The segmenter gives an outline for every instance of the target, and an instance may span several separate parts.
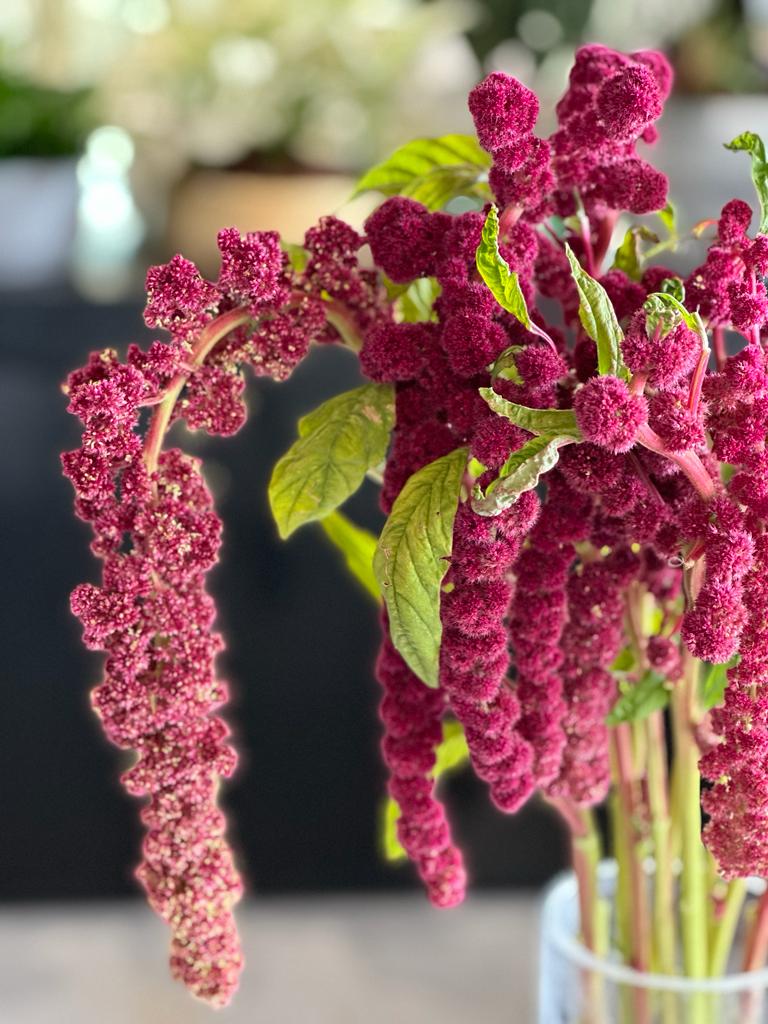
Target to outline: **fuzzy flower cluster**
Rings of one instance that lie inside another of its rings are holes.
[[[701,771],[714,784],[703,796],[703,806],[709,818],[704,837],[726,877],[742,877],[754,874],[764,875],[768,870],[768,784],[765,767],[768,756],[768,665],[765,654],[768,637],[768,537],[763,533],[757,543],[753,564],[745,579],[744,600],[748,617],[739,663],[729,670],[724,706],[714,712],[713,725],[721,741],[702,757]]]
[[[399,808],[398,839],[416,865],[431,902],[436,906],[446,908],[460,903],[465,894],[466,878],[461,851],[453,844],[444,808],[434,795],[434,781],[430,775],[435,763],[435,748],[442,735],[441,721],[445,710],[445,697],[441,691],[428,689],[412,672],[386,637],[377,664],[377,676],[384,690],[380,716],[386,731],[382,746],[383,758],[390,772],[388,792]]]
[[[636,154],[635,143],[656,141],[655,123],[671,88],[672,72],[664,56],[654,51],[640,51],[628,56],[597,45],[583,46],[577,53],[568,88],[557,107],[559,128],[547,141],[532,134],[539,108],[537,97],[517,80],[499,71],[490,75],[472,91],[468,100],[480,144],[494,157],[489,179],[500,206],[524,208],[526,218],[537,222],[555,212],[566,217],[575,212],[574,194],[577,189],[588,213],[603,216],[609,211],[624,210],[638,214],[659,210],[666,202],[667,178]]]
[[[491,74],[468,99],[480,143],[494,158],[489,181],[501,211],[500,253],[519,279],[535,325],[555,342],[550,347],[501,308],[476,276],[473,260],[485,215],[431,212],[409,198],[391,197],[367,220],[365,231],[376,265],[402,286],[418,278],[433,278],[439,287],[433,317],[425,322],[378,321],[364,335],[360,366],[369,378],[396,384],[396,425],[384,475],[382,506],[387,513],[411,473],[463,444],[485,469],[477,483],[484,487],[532,436],[477,401],[478,388],[491,386],[506,400],[535,409],[572,408],[582,439],[561,449],[558,466],[502,514],[485,519],[460,502],[441,607],[443,629],[437,702],[464,726],[474,773],[487,782],[496,806],[513,812],[538,788],[552,798],[586,808],[604,800],[610,783],[610,731],[605,721],[619,694],[611,665],[624,646],[628,591],[652,594],[672,627],[648,640],[641,657],[672,685],[681,677],[681,644],[703,660],[723,662],[748,641],[754,549],[768,505],[764,440],[768,432],[768,379],[761,340],[766,336],[765,236],[748,237],[749,210],[737,200],[725,206],[705,264],[684,282],[687,308],[700,311],[704,330],[732,327],[747,336],[748,348],[708,370],[704,337],[680,316],[652,317],[643,305],[675,273],[663,266],[647,267],[637,281],[619,269],[601,270],[618,210],[642,214],[665,206],[667,179],[636,154],[637,141],[652,142],[672,77],[662,55],[643,51],[627,56],[594,45],[579,50],[566,94],[558,106],[559,128],[548,141],[534,135],[539,102],[529,90],[505,74]],[[572,216],[576,191],[585,212],[566,239],[585,267],[603,285],[622,327],[627,378],[598,374],[596,346],[578,322],[579,299],[561,239],[535,226],[552,213]],[[514,373],[492,379],[489,371],[502,352],[514,352]],[[538,313],[538,296],[558,302],[562,318],[550,324]],[[736,467],[728,487],[719,480],[718,459]],[[734,749],[726,725],[728,702],[713,723]],[[714,791],[725,806],[736,783]]]
[[[93,527],[92,551],[103,560],[101,585],[81,584],[72,594],[71,607],[82,623],[87,647],[106,652],[104,681],[93,691],[93,705],[111,742],[136,754],[136,762],[122,777],[128,792],[148,799],[141,815],[147,830],[138,875],[154,908],[172,928],[171,967],[193,993],[215,1005],[225,1005],[235,991],[242,962],[232,909],[243,889],[225,838],[225,821],[216,801],[220,778],[231,776],[236,762],[224,721],[214,714],[227,697],[227,688],[215,673],[215,657],[224,645],[214,629],[215,607],[205,588],[205,576],[217,561],[222,531],[198,462],[176,448],[163,450],[164,433],[171,420],[183,418],[188,427],[222,435],[232,434],[245,422],[243,367],[282,381],[315,340],[332,340],[324,305],[343,295],[346,316],[362,329],[374,315],[380,300],[370,272],[358,270],[355,253],[363,240],[341,222],[329,217],[307,235],[308,262],[302,274],[293,273],[273,232],[241,235],[232,228],[220,232],[221,269],[217,283],[205,280],[192,263],[179,256],[147,273],[146,323],[169,332],[169,341],[154,341],[145,352],[133,345],[122,363],[112,349],[92,354],[86,367],[71,374],[66,385],[70,411],[83,421],[82,446],[62,456],[63,469],[75,488],[76,513]],[[144,407],[151,416],[142,437]]]
[[[713,743],[701,765],[714,786],[706,796],[707,838],[727,875],[767,869],[768,792],[763,778],[768,735],[764,671],[768,497],[767,237],[749,234],[751,210],[738,199],[725,205],[704,262],[674,289],[695,319],[664,300],[673,270],[646,266],[633,275],[604,265],[619,214],[659,212],[666,203],[667,179],[636,153],[637,142],[651,143],[672,81],[668,63],[654,51],[620,54],[597,45],[580,48],[549,140],[534,135],[539,101],[516,79],[494,72],[474,89],[468,100],[480,143],[493,159],[488,181],[499,210],[499,252],[516,277],[532,318],[522,322],[499,304],[476,270],[487,210],[448,214],[403,196],[390,196],[367,219],[363,236],[333,217],[307,232],[301,269],[292,266],[272,233],[221,232],[222,273],[211,283],[181,256],[149,272],[146,321],[170,335],[120,362],[113,351],[99,353],[69,380],[70,409],[84,422],[83,446],[62,459],[75,488],[77,513],[95,527],[93,550],[104,562],[101,586],[83,584],[72,597],[89,645],[107,652],[106,675],[93,700],[111,740],[139,755],[124,779],[130,791],[147,796],[145,858],[139,873],[154,906],[172,925],[174,970],[201,996],[223,1004],[232,993],[241,961],[230,911],[240,891],[215,800],[217,782],[235,768],[225,726],[213,714],[227,694],[214,673],[220,642],[203,580],[217,557],[221,529],[196,462],[163,445],[164,430],[178,417],[191,428],[230,435],[244,422],[244,369],[283,381],[313,342],[343,342],[357,351],[364,376],[394,386],[395,423],[383,473],[381,507],[387,514],[413,473],[461,447],[470,455],[440,597],[441,639],[438,686],[427,690],[394,647],[385,615],[377,669],[388,792],[399,808],[398,836],[436,906],[451,907],[463,898],[467,875],[435,789],[434,769],[445,716],[462,725],[472,766],[498,808],[513,813],[537,790],[574,810],[599,804],[609,788],[611,734],[605,720],[618,698],[614,661],[627,647],[637,683],[641,666],[678,682],[683,648],[706,662],[742,659],[729,670],[725,704],[712,715]],[[612,374],[599,372],[597,346],[582,326],[567,246],[608,296],[621,329],[620,360]],[[554,461],[493,514],[475,502],[535,446],[533,424],[540,413],[544,421],[570,424]],[[653,596],[662,624],[656,637],[632,639],[630,595]],[[430,312],[417,314],[386,294],[423,282],[420,294],[436,295]],[[489,389],[528,412],[506,419],[484,401]],[[723,343],[726,328],[745,337],[746,346],[730,358]],[[360,269],[357,251],[367,243],[374,269]],[[142,436],[140,414],[146,405],[151,417]]]

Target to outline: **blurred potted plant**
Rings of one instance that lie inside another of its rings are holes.
[[[60,90],[38,85],[19,77],[2,73],[0,77],[0,221],[3,225],[3,246],[0,255],[0,286],[8,288],[34,287],[60,282],[65,276],[74,236],[77,200],[76,157],[81,148],[88,124],[86,89]]]
[[[168,232],[171,248],[181,248],[209,267],[216,255],[210,244],[218,224],[245,221],[257,228],[276,227],[289,237],[300,237],[305,224],[348,200],[356,173],[408,135],[435,134],[455,128],[457,111],[466,120],[463,97],[477,74],[477,62],[461,32],[473,22],[472,8],[462,0],[398,0],[385,6],[373,0],[318,0],[310,6],[301,0],[267,0],[255,6],[210,4],[203,9],[172,3],[166,22],[154,31],[133,34],[102,84],[98,95],[105,120],[125,127],[134,137],[156,184],[158,169],[179,183],[172,194]],[[142,182],[135,182],[141,200]]]

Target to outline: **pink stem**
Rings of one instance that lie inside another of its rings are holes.
[[[595,257],[591,240],[589,222],[586,215],[579,216],[580,228],[580,236],[584,246],[586,266],[587,272],[593,277],[597,276]]]
[[[616,224],[619,216],[618,211],[613,210],[609,210],[603,218],[598,222],[596,244],[594,255],[595,265],[599,271],[611,242]]]
[[[524,209],[522,206],[515,204],[508,204],[502,211],[499,218],[499,237],[504,238],[519,219]]]
[[[192,371],[200,366],[215,345],[234,329],[248,322],[251,318],[250,312],[242,308],[236,308],[215,318],[202,329],[193,348],[187,367],[173,378],[165,392],[163,399],[155,410],[146,436],[143,456],[147,471],[150,476],[156,471],[158,459],[165,435],[177,400]]]
[[[752,923],[745,950],[743,965],[743,971],[757,970],[764,965],[768,951],[768,889],[759,899],[754,919]]]
[[[678,466],[688,479],[704,501],[709,502],[715,497],[716,491],[714,482],[707,472],[698,455],[692,451],[678,453],[670,452],[666,447],[661,439],[648,424],[644,424],[638,431],[637,440],[642,446],[669,459]]]
[[[721,326],[716,326],[713,331],[713,347],[715,355],[717,370],[720,371],[723,369],[727,355],[725,344],[725,329]]]

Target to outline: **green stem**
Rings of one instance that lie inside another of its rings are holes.
[[[675,894],[670,841],[670,825],[666,739],[663,713],[657,710],[638,725],[643,731],[647,785],[647,800],[655,864],[652,918],[652,968],[661,973],[674,974],[676,969],[675,956],[676,943],[674,921]],[[649,667],[645,646],[645,638],[648,625],[650,596],[635,582],[628,590],[626,600],[626,629],[639,670],[645,672]]]
[[[580,918],[580,937],[585,946],[600,957],[608,953],[610,909],[606,901],[600,897],[597,882],[597,871],[602,855],[602,844],[592,811],[578,806],[563,797],[549,800],[568,824],[571,840],[573,870],[577,880]],[[583,1024],[607,1024],[605,994],[603,979],[599,972],[583,972]]]
[[[729,883],[726,897],[712,936],[710,955],[709,974],[716,976],[724,974],[727,968],[729,956],[746,895],[746,881],[742,879],[736,879]]]
[[[629,962],[636,970],[645,971],[650,970],[649,939],[650,933],[646,895],[646,877],[641,862],[637,828],[637,815],[634,770],[630,728],[625,722],[613,728],[614,755],[618,776],[618,793],[620,809],[620,827],[623,833],[623,848],[626,856],[624,868],[627,873],[631,913],[629,925]]]
[[[655,864],[653,908],[653,934],[654,970],[666,974],[674,974],[676,969],[675,956],[676,941],[675,932],[675,904],[674,881],[670,842],[670,826],[666,745],[663,714],[656,712],[646,718],[646,732],[648,744],[647,769],[648,793]]]
[[[685,677],[673,694],[673,706],[676,742],[676,756],[680,773],[680,804],[682,857],[681,902],[682,935],[685,972],[690,978],[706,977],[708,967],[706,915],[707,900],[705,851],[701,839],[700,779],[698,767],[699,753],[693,730],[696,720],[696,691],[698,683],[698,661],[684,651]]]
[[[682,864],[680,887],[680,914],[684,973],[688,978],[706,978],[709,966],[708,952],[707,907],[708,896],[706,852],[701,839],[700,778],[698,767],[699,753],[694,731],[698,720],[697,694],[699,662],[684,649],[683,654],[684,676],[672,694],[672,706],[678,793],[677,810],[680,816],[680,829]],[[693,993],[689,998],[687,1024],[709,1024],[711,1002],[705,993]]]

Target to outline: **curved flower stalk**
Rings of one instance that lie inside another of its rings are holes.
[[[227,699],[227,686],[216,675],[214,659],[224,644],[213,628],[215,609],[204,579],[219,557],[221,527],[197,460],[163,444],[168,425],[177,418],[213,434],[231,435],[245,422],[243,367],[282,381],[306,353],[310,341],[330,333],[319,292],[345,294],[348,312],[364,324],[376,308],[376,290],[356,268],[354,253],[361,241],[347,226],[329,219],[307,235],[310,259],[303,275],[291,272],[274,233],[241,235],[232,229],[218,235],[223,264],[216,284],[203,279],[192,264],[179,257],[147,274],[147,324],[169,331],[169,342],[154,341],[145,353],[131,345],[126,364],[111,350],[93,353],[86,367],[69,375],[69,409],[84,421],[82,448],[63,456],[64,471],[75,487],[77,514],[93,525],[93,551],[103,560],[102,585],[82,584],[72,594],[72,611],[82,620],[86,646],[106,652],[105,679],[93,692],[93,705],[111,742],[137,753],[136,763],[122,776],[129,793],[149,798],[141,816],[147,828],[138,876],[154,908],[171,926],[171,969],[196,995],[216,1005],[226,1005],[235,991],[242,961],[232,910],[243,890],[226,840],[224,818],[216,803],[220,778],[232,776],[236,762],[224,721],[213,714]],[[152,413],[142,441],[140,414],[146,406]]]
[[[70,408],[84,423],[83,448],[62,457],[80,516],[94,525],[93,551],[103,560],[102,584],[77,587],[72,603],[89,646],[106,651],[106,676],[93,698],[109,738],[138,755],[124,779],[131,792],[147,796],[145,860],[138,872],[153,904],[172,926],[172,966],[194,992],[219,1005],[231,998],[241,963],[231,910],[241,891],[216,803],[217,782],[236,766],[225,724],[214,714],[227,696],[213,663],[221,644],[204,584],[220,548],[220,525],[196,461],[163,443],[173,421],[226,436],[244,423],[244,368],[283,381],[313,343],[339,342],[357,354],[367,383],[320,406],[300,422],[296,442],[275,467],[268,494],[281,536],[330,516],[368,477],[379,481],[386,523],[378,540],[337,514],[328,532],[367,591],[383,598],[383,638],[376,673],[382,686],[383,753],[398,837],[436,906],[451,907],[463,899],[467,875],[435,787],[446,735],[452,735],[498,808],[512,814],[539,790],[573,828],[586,940],[597,942],[594,866],[599,849],[588,811],[616,791],[623,952],[629,963],[677,969],[675,942],[650,950],[649,919],[661,943],[664,917],[675,904],[671,866],[679,844],[684,855],[680,920],[684,969],[696,975],[723,963],[731,935],[716,913],[701,834],[701,805],[710,817],[703,835],[725,879],[768,870],[763,832],[766,818],[764,661],[768,403],[768,173],[762,141],[747,131],[729,146],[750,152],[761,208],[759,230],[751,234],[752,210],[739,199],[725,204],[703,263],[685,280],[653,260],[680,238],[665,177],[637,154],[637,142],[653,143],[672,73],[663,55],[644,50],[626,55],[592,44],[579,49],[552,137],[537,136],[538,99],[523,84],[499,72],[486,77],[468,97],[478,137],[450,136],[408,144],[362,179],[387,195],[358,234],[336,218],[325,218],[285,257],[274,234],[221,233],[222,270],[216,283],[204,280],[182,256],[148,273],[147,323],[171,335],[120,362],[113,351],[98,353],[69,379]],[[665,888],[648,914],[640,853],[651,840]],[[613,244],[619,215],[656,212],[666,239],[635,224]],[[667,790],[666,715],[676,746],[671,795]],[[725,330],[745,338],[741,352],[726,356]],[[455,215],[445,208],[460,195],[477,207]],[[367,242],[374,266],[361,270],[357,253]],[[700,800],[699,752],[710,787]],[[729,923],[739,890],[728,895]]]

